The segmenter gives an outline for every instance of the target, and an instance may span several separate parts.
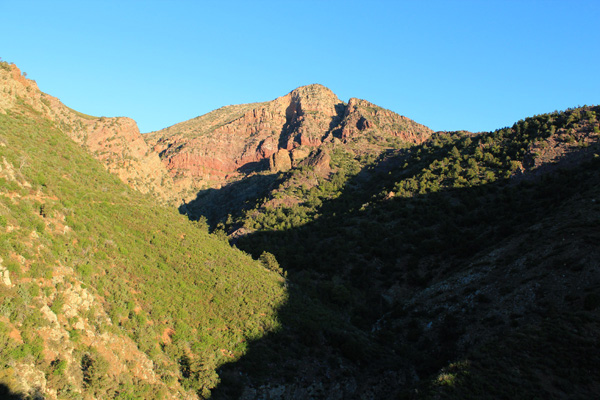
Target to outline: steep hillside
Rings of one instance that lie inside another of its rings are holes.
[[[279,327],[276,310],[286,299],[284,278],[208,233],[206,226],[191,222],[175,211],[156,205],[155,199],[131,189],[114,176],[70,138],[80,134],[79,143],[86,143],[103,129],[86,129],[96,123],[110,130],[105,123],[78,116],[61,108],[47,107],[44,103],[48,96],[40,94],[25,102],[11,79],[25,87],[32,83],[16,77],[15,67],[2,64],[3,103],[0,125],[0,394],[14,393],[14,398],[77,399],[174,399],[207,397],[220,380],[216,369],[243,356],[252,341]],[[71,118],[69,125],[83,124],[80,130],[66,132],[64,118]],[[123,119],[112,119],[114,124],[127,124]],[[60,119],[54,112],[65,111]],[[41,104],[31,104],[37,98]]]
[[[121,180],[142,193],[152,193],[164,202],[170,202],[181,199],[174,189],[172,180],[156,154],[152,153],[140,133],[136,123],[131,119],[122,117],[114,118],[94,117],[80,113],[65,106],[56,98],[41,92],[34,81],[26,79],[15,65],[1,62],[0,67],[0,114],[21,105],[26,104],[56,123],[56,127],[93,154],[95,158],[101,161],[109,171],[117,175]]]
[[[248,173],[269,170],[273,172],[284,171],[306,159],[315,148],[321,148],[325,143],[343,142],[365,152],[379,151],[405,143],[420,143],[432,133],[429,129],[406,118],[362,100],[351,99],[347,105],[326,87],[316,84],[298,88],[286,95],[269,102],[224,107],[205,115],[144,136],[150,145],[160,156],[178,185],[197,190],[189,192],[193,197],[199,189],[219,187],[225,183],[238,180]]]

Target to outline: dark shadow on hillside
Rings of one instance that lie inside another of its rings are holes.
[[[0,384],[0,399],[5,400],[25,400],[26,396],[22,394],[12,392],[9,387],[4,384]],[[43,399],[45,398],[41,396],[42,395],[38,393],[31,398],[35,399]]]
[[[341,138],[341,132],[343,128],[343,125],[341,125],[344,116],[347,109],[347,105],[343,103],[339,103],[334,106],[335,107],[336,115],[332,117],[330,122],[328,132],[322,139],[325,139],[330,133],[334,137]]]
[[[479,254],[491,251],[497,245],[554,213],[565,201],[597,187],[599,162],[516,185],[505,181],[474,187],[452,189],[406,198],[373,200],[396,179],[410,177],[419,171],[407,171],[394,177],[386,173],[402,164],[404,155],[400,152],[397,159],[387,159],[388,166],[364,170],[348,182],[339,198],[322,203],[321,217],[305,225],[282,231],[256,232],[239,239],[237,246],[257,257],[264,251],[273,252],[289,276],[289,301],[278,311],[282,329],[250,344],[248,352],[239,361],[220,367],[221,385],[212,392],[215,399],[237,398],[242,395],[259,398],[279,395],[283,398],[358,398],[369,395],[379,398],[396,398],[409,395],[409,391],[465,353],[464,330],[478,315],[466,315],[444,308],[423,313],[410,301],[416,293],[459,272]],[[488,333],[490,337],[513,329],[506,320],[491,320]],[[213,199],[227,198],[226,194],[215,194]]]
[[[264,174],[255,174],[241,180],[224,186],[220,189],[208,189],[198,192],[196,198],[188,203],[182,204],[179,208],[180,213],[187,215],[190,219],[196,220],[202,216],[206,218],[212,229],[217,223],[226,219],[227,215],[238,213],[245,209],[250,208],[255,204],[256,199],[260,198],[267,194],[274,186],[278,184],[279,179],[277,174],[266,175]]]
[[[303,115],[299,103],[291,102],[286,111],[286,121],[281,130],[278,144],[278,148],[287,148],[287,146],[292,134],[296,133],[296,137],[292,139],[298,143],[300,143],[300,134],[297,133],[302,122],[298,117]],[[339,133],[341,132],[341,127],[339,126],[343,119],[347,106],[343,103],[339,103],[334,106],[336,115],[332,116],[329,123],[328,130],[320,139],[324,140],[331,132],[334,137],[339,137]]]
[[[256,162],[251,162],[247,163],[239,168],[238,169],[237,171],[244,174],[251,174],[249,173],[256,172],[267,171],[269,166],[269,160],[266,158]]]

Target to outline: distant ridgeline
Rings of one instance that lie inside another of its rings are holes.
[[[588,106],[531,117],[494,132],[438,132],[363,100],[352,98],[345,104],[323,85],[307,85],[269,102],[229,106],[156,132],[141,135],[132,119],[92,117],[67,108],[57,99],[43,93],[13,65],[0,62],[0,392],[15,398],[86,399],[302,398],[311,399],[383,398],[600,398],[600,175],[600,107]]]

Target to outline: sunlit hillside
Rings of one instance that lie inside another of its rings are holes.
[[[22,100],[0,114],[0,364],[0,384],[16,395],[42,396],[47,399],[116,398],[128,399],[191,398],[208,395],[220,380],[215,370],[222,364],[234,361],[247,351],[249,343],[278,328],[277,309],[286,299],[283,278],[221,240],[209,235],[206,226],[192,222],[172,209],[157,205],[157,201],[128,187],[58,128],[56,124]]]

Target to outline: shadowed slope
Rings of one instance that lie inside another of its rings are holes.
[[[286,330],[257,342],[239,364],[228,366],[221,376],[229,377],[216,394],[251,399],[271,396],[290,398],[501,398],[513,397],[588,398],[598,397],[599,292],[600,175],[597,106],[528,118],[508,128],[484,134],[438,134],[427,143],[386,157],[387,167],[378,163],[354,173],[343,186],[315,189],[322,204],[302,212],[298,211],[313,199],[292,207],[281,206],[284,196],[298,196],[299,191],[286,191],[283,185],[242,218],[248,230],[236,245],[257,255],[265,251],[274,253],[290,278],[290,299],[279,315]],[[233,229],[241,222],[233,220]]]

